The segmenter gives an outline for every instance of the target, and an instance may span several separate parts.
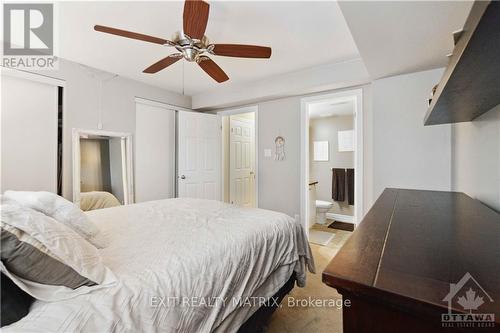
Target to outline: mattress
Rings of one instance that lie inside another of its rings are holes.
[[[112,241],[108,247],[100,250],[104,262],[115,274],[118,280],[117,285],[67,300],[51,303],[36,301],[27,316],[18,322],[2,329],[6,332],[16,331],[31,332],[234,332],[259,308],[260,297],[271,297],[295,271],[299,287],[305,285],[306,269],[314,272],[314,265],[310,249],[303,229],[295,220],[284,214],[267,210],[241,208],[216,201],[195,199],[170,199],[97,210],[86,213]]]

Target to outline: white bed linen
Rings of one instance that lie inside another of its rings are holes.
[[[256,309],[242,308],[232,301],[249,296],[272,296],[288,279],[294,270],[297,275],[299,285],[305,285],[306,268],[314,272],[314,264],[308,243],[301,226],[285,214],[260,209],[243,209],[216,201],[193,199],[170,199],[93,211],[86,213],[112,241],[108,247],[100,250],[104,262],[114,273],[119,281],[117,285],[69,300],[49,303],[37,301],[27,316],[20,321],[3,329],[4,331],[41,332],[170,332],[235,332],[239,327]],[[194,306],[194,301],[212,301],[212,304]],[[173,306],[176,300],[180,302],[181,306]]]

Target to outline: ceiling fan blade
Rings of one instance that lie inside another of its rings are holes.
[[[178,54],[173,54],[161,60],[150,66],[143,71],[145,73],[151,74],[156,73],[171,65],[176,62],[182,58],[182,55]]]
[[[209,4],[203,1],[199,0],[186,0],[184,5],[183,22],[183,30],[185,34],[194,39],[202,39],[204,35],[206,28],[208,20],[209,14]]]
[[[209,58],[205,56],[202,56],[198,61],[198,65],[210,76],[216,81],[219,83],[227,81],[229,78],[226,74],[214,61]]]
[[[238,57],[249,58],[270,58],[272,51],[270,47],[257,46],[251,45],[225,44],[214,44],[213,54],[220,56]]]
[[[101,32],[107,33],[120,36],[143,41],[164,45],[165,44],[174,44],[168,40],[147,35],[133,32],[114,28],[100,25],[95,25],[94,30]]]

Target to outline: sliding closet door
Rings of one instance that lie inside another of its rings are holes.
[[[136,202],[140,202],[170,198],[174,197],[175,149],[175,111],[164,108],[160,106],[145,104],[136,102],[136,141],[135,155],[136,159],[135,174],[135,194]]]
[[[1,79],[1,163],[1,192],[8,190],[42,190],[56,192],[57,186],[57,104],[57,86],[33,81],[22,78],[2,74]]]

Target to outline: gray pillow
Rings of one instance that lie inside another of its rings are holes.
[[[91,286],[96,285],[96,283],[81,275],[72,268],[66,265],[54,257],[50,255],[49,251],[41,244],[31,239],[29,243],[22,240],[24,233],[20,230],[4,224],[2,224],[0,232],[1,256],[1,260],[8,271],[20,278],[42,284],[48,285],[65,286],[69,288],[74,289],[84,286]]]
[[[48,216],[42,213],[20,205],[13,201],[3,202],[0,208],[0,230],[4,230],[2,237],[1,255],[0,270],[25,291],[37,299],[45,301],[58,301],[89,293],[94,290],[109,287],[115,285],[117,281],[112,271],[104,265],[102,258],[96,247],[91,244],[70,228]],[[40,260],[44,265],[35,265]],[[24,263],[27,259],[31,263]]]

